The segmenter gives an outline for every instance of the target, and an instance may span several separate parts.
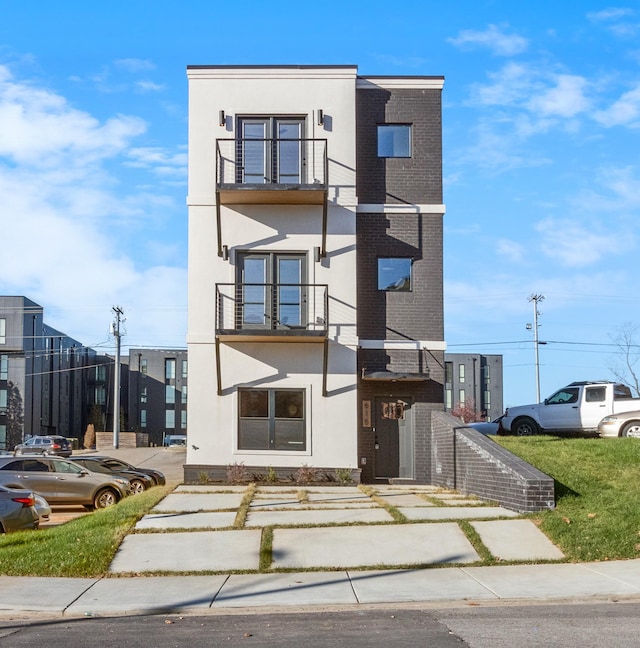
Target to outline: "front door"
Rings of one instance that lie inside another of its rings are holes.
[[[408,478],[413,478],[413,433],[411,411],[411,400],[406,398],[389,396],[375,398],[375,479]]]

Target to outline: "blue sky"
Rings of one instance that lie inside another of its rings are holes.
[[[445,189],[445,327],[449,351],[503,354],[506,406],[535,400],[535,368],[532,333],[525,326],[533,321],[532,294],[545,295],[539,309],[540,377],[542,397],[572,380],[610,378],[620,359],[612,340],[621,329],[640,325],[638,223],[640,203],[640,2],[613,4],[592,1],[434,0],[354,3],[230,2],[183,0],[36,3],[23,0],[0,0],[0,294],[26,296],[45,306],[46,322],[88,345],[111,352],[115,344],[109,333],[113,304],[125,309],[125,346],[180,347],[186,346],[187,177],[187,64],[357,64],[360,75],[444,75],[443,126]]]

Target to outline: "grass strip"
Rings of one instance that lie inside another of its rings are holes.
[[[273,526],[267,526],[262,529],[259,559],[259,566],[258,568],[259,572],[263,572],[270,571],[273,557]]]
[[[479,556],[484,566],[487,565],[495,564],[497,561],[482,541],[479,534],[469,521],[465,520],[456,520],[459,526]]]
[[[97,577],[105,575],[122,540],[132,529],[138,521],[172,490],[173,486],[155,487],[137,495],[128,497],[115,505],[86,515],[59,526],[33,531],[24,531],[0,536],[0,574],[10,576],[83,577]]]
[[[408,519],[394,506],[389,503],[379,496],[374,488],[359,483],[358,488],[380,507],[387,511],[396,523],[407,523]]]
[[[248,485],[237,511],[233,526],[234,529],[240,529],[244,528],[251,504],[257,488],[256,482],[253,482]]]

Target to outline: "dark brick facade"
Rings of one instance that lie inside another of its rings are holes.
[[[458,419],[445,412],[433,412],[431,419],[432,438],[431,443],[433,469],[431,483],[497,502],[504,507],[520,512],[530,512],[553,508],[555,504],[553,479],[503,448],[493,440],[470,428],[464,427]]]
[[[440,205],[442,197],[441,93],[439,89],[360,89],[357,95],[357,191],[359,204],[385,206],[384,213],[359,211],[357,218],[357,272],[358,298],[357,330],[360,340],[440,341],[444,339],[443,308],[443,237],[442,214],[420,213],[418,208],[405,212],[400,205]],[[375,416],[365,425],[362,412],[363,401],[374,407],[376,397],[405,400],[411,403],[413,483],[431,483],[431,412],[443,410],[444,353],[417,348],[413,350],[379,349],[360,349],[358,353],[359,389],[359,456],[363,482],[375,482],[377,462]],[[410,158],[378,158],[377,153],[377,125],[388,123],[412,124],[412,154]],[[380,257],[412,258],[412,289],[408,292],[378,291],[378,261]],[[363,380],[371,372],[411,373],[411,380]],[[396,213],[390,205],[399,205]]]
[[[357,177],[356,184],[359,203],[384,204],[442,204],[442,152],[441,91],[436,89],[376,90],[358,90],[357,97]],[[377,153],[377,126],[383,124],[410,124],[412,128],[412,156],[408,158],[378,158]]]

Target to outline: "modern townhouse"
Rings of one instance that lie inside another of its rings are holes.
[[[326,478],[429,482],[431,476],[430,413],[443,410],[444,348],[442,289],[442,218],[441,77],[362,77],[355,66],[189,66],[189,295],[188,344],[190,392],[186,482],[225,477],[229,467],[242,466],[251,474],[274,471],[283,478],[305,467]]]

